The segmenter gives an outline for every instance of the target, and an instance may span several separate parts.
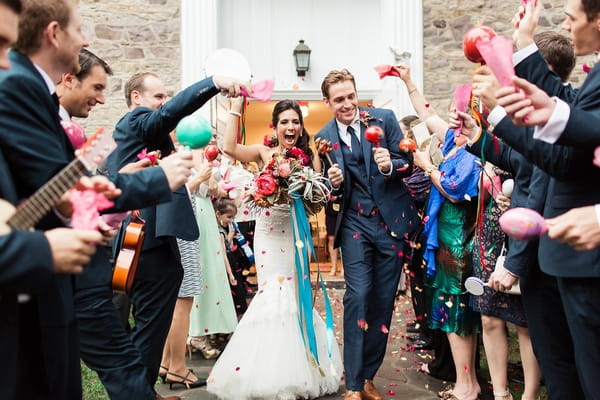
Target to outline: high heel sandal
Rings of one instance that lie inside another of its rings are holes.
[[[507,389],[503,392],[501,392],[493,391],[493,395],[495,400],[513,400],[513,396],[512,395],[508,389]]]
[[[173,391],[173,385],[183,385],[188,389],[200,387],[206,385],[206,379],[201,379],[197,377],[196,382],[188,378],[191,374],[193,375],[191,370],[188,370],[188,373],[184,376],[183,376],[169,372],[167,373],[167,377],[166,381],[169,385],[169,389]],[[168,378],[168,376],[172,376],[183,379],[180,381],[174,381]]]
[[[167,372],[168,374],[168,368],[162,365],[160,365],[160,367],[159,371],[158,376],[162,381],[163,385],[164,384],[166,383],[166,378]],[[164,369],[166,372],[161,374],[160,371],[160,369]]]

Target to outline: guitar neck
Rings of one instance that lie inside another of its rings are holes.
[[[80,158],[76,158],[64,168],[55,176],[18,207],[17,211],[8,219],[7,223],[12,229],[25,230],[33,228],[47,213],[67,190],[71,188],[88,170]]]

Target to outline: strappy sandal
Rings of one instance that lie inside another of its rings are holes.
[[[512,395],[508,389],[507,389],[503,392],[501,392],[493,391],[494,400],[513,400],[513,396]]]
[[[184,376],[183,376],[169,372],[167,374],[166,383],[170,384],[168,389],[173,390],[173,385],[183,385],[188,389],[200,387],[206,385],[206,379],[201,379],[197,377],[196,382],[189,378],[190,374],[193,375],[192,371],[188,369],[188,373]],[[175,381],[168,378],[170,376],[172,376],[183,379],[180,381]]]

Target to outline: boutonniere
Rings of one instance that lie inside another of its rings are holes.
[[[582,65],[582,69],[585,73],[589,73],[593,68],[597,60],[592,60],[594,61],[587,62]]]
[[[367,112],[369,111],[364,110],[360,110],[359,113],[359,120],[365,127],[369,127],[369,122],[376,119]],[[383,122],[384,121],[380,118],[376,118],[381,122]]]

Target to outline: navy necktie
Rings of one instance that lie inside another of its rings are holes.
[[[352,154],[353,152],[356,156],[360,156],[362,159],[362,149],[359,141],[355,133],[355,129],[350,126],[347,127],[347,132],[350,136],[351,142],[351,146]]]

